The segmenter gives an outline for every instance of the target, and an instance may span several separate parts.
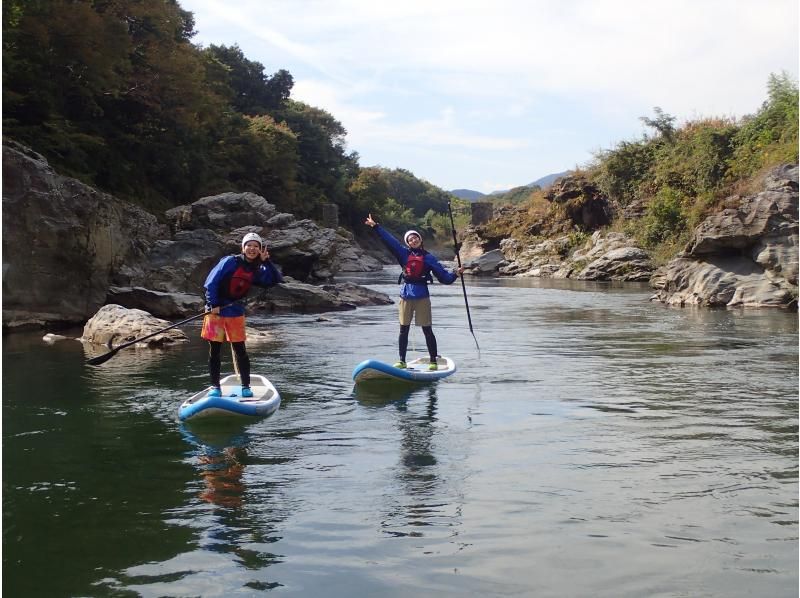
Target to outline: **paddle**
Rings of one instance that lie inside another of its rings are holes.
[[[459,253],[460,249],[457,239],[453,215],[450,202],[448,200],[448,210],[451,222],[451,227],[454,245],[455,255],[459,269],[462,266]],[[479,353],[480,353],[480,348],[473,329],[464,279],[463,274],[460,276],[469,326],[470,331],[475,341],[475,343]]]
[[[114,348],[110,351],[102,355],[91,358],[85,362],[89,365],[101,365],[110,359],[120,350],[162,333],[180,326],[189,322],[204,317],[208,312],[203,312],[193,316],[174,324],[142,337],[122,344]],[[235,302],[224,306],[221,309],[234,305]]]

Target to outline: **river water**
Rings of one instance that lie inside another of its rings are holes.
[[[268,343],[249,348],[254,372],[267,375],[284,397],[279,413],[264,421],[205,426],[177,422],[179,401],[206,385],[205,347],[198,341],[166,352],[126,349],[100,367],[86,366],[83,346],[72,340],[46,346],[38,333],[5,336],[3,344],[3,589],[7,596],[457,596],[717,596],[797,596],[798,584],[798,314],[772,310],[717,311],[667,308],[650,301],[647,287],[561,281],[467,281],[471,312],[480,352],[468,330],[461,285],[433,286],[434,325],[441,353],[455,358],[460,371],[432,385],[355,389],[351,379],[352,367],[367,357],[396,360],[396,306],[380,306],[327,314],[251,317],[250,324],[273,334]],[[395,274],[387,271],[354,280],[395,296]],[[410,347],[424,353],[424,337],[413,328]],[[200,327],[193,322],[184,329],[196,339]]]

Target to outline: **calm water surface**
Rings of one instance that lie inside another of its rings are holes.
[[[281,391],[284,401],[277,415],[265,421],[211,426],[183,425],[176,420],[179,402],[206,384],[205,347],[199,342],[167,352],[124,350],[100,367],[85,366],[84,348],[73,340],[45,346],[39,334],[5,336],[3,348],[3,589],[7,596],[465,596],[797,596],[798,584],[798,314],[775,311],[703,311],[649,304],[647,287],[530,280],[473,282],[467,287],[480,354],[468,330],[460,285],[433,286],[434,320],[440,351],[458,361],[458,374],[429,386],[353,389],[350,372],[365,357],[396,360],[396,307],[386,306],[315,316],[250,317],[250,324],[273,333],[270,342],[250,349],[254,372],[267,375]],[[394,273],[355,279],[395,296]],[[412,329],[411,348],[425,352],[421,332]],[[184,329],[196,340],[200,328],[193,323]]]

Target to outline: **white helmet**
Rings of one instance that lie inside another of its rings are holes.
[[[243,238],[241,244],[243,249],[248,242],[254,241],[258,242],[260,247],[263,247],[264,242],[261,236],[255,233],[251,232],[246,234]]]
[[[413,230],[408,230],[404,235],[404,241],[407,245],[408,244],[408,240],[411,235],[415,235],[420,238],[420,241],[422,241],[422,237],[420,233],[418,231],[411,229]]]

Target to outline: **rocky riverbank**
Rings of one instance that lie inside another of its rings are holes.
[[[379,270],[383,265],[360,248],[347,230],[321,227],[311,220],[296,220],[292,214],[280,213],[264,198],[252,193],[225,193],[168,210],[162,221],[140,208],[55,172],[41,155],[13,142],[3,145],[3,330],[68,327],[85,323],[106,303],[144,310],[160,318],[178,318],[195,313],[203,307],[203,282],[209,270],[223,255],[240,252],[240,239],[248,232],[257,232],[268,241],[274,262],[280,266],[287,280],[254,303],[254,308],[274,312],[319,312],[354,308],[358,305],[391,304],[392,298],[356,285],[332,284],[336,273]]]
[[[684,250],[663,266],[657,268],[651,256],[629,236],[603,228],[616,209],[592,186],[582,183],[578,177],[566,177],[556,182],[547,197],[553,204],[561,206],[565,218],[557,222],[545,222],[530,233],[538,241],[532,242],[513,237],[495,238],[487,226],[474,226],[466,231],[462,253],[468,273],[478,276],[548,277],[591,280],[648,281],[655,290],[654,299],[670,305],[693,305],[715,307],[797,307],[798,287],[798,166],[782,165],[771,170],[763,179],[760,191],[754,194],[726,198],[726,209],[709,217],[697,226]],[[513,214],[504,217],[514,220]]]
[[[240,240],[246,232],[256,232],[267,240],[274,260],[282,269],[287,281],[252,303],[255,310],[310,313],[354,308],[360,305],[391,304],[391,297],[354,285],[334,284],[336,273],[378,271],[383,263],[360,248],[349,231],[322,227],[311,220],[297,220],[292,214],[280,213],[265,198],[253,193],[225,193],[173,208],[159,218],[135,206],[54,171],[42,156],[12,141],[3,145],[3,330],[67,327],[84,324],[105,304],[147,311],[155,317],[177,319],[203,310],[202,284],[209,269],[225,254],[238,253]],[[594,186],[572,175],[558,180],[546,196],[561,217],[537,223],[521,236],[492,234],[489,226],[472,226],[465,233],[461,254],[469,275],[570,278],[590,280],[649,281],[655,290],[654,299],[670,305],[797,307],[798,287],[798,166],[784,165],[769,171],[757,193],[727,198],[726,209],[702,221],[681,253],[659,268],[647,251],[625,234],[608,230],[617,210]],[[514,208],[502,218],[514,220]]]

